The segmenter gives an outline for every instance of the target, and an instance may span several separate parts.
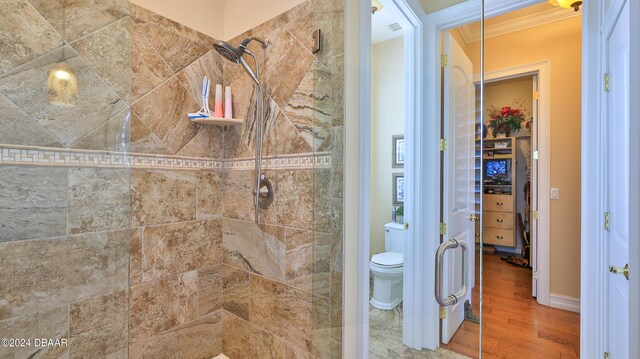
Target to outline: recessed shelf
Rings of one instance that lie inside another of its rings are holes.
[[[191,119],[192,122],[201,124],[212,125],[223,126],[240,125],[244,123],[244,120],[240,119],[232,119],[212,117],[208,117],[206,118],[197,118]]]

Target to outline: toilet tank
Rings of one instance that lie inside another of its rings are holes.
[[[394,222],[385,224],[384,228],[385,232],[385,252],[393,252],[400,253],[404,254],[405,246],[405,235],[404,228],[403,224],[393,223]]]

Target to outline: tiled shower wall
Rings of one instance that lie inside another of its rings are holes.
[[[69,338],[68,347],[0,349],[0,357],[20,358],[35,354],[45,357],[209,358],[223,351],[232,358],[278,357],[340,357],[342,272],[342,4],[311,0],[249,32],[269,37],[274,43],[263,58],[261,50],[252,48],[261,60],[268,113],[266,155],[285,158],[267,172],[277,191],[273,207],[261,214],[262,224],[252,224],[252,173],[232,164],[253,155],[253,92],[249,78],[210,50],[213,39],[124,1],[84,2],[62,5],[63,1],[10,0],[2,3],[4,10],[0,22],[7,31],[0,40],[0,145],[47,147],[37,155],[3,156],[0,166],[0,269],[0,336]],[[234,87],[236,116],[249,118],[245,126],[225,129],[188,123],[183,114],[198,108],[199,82],[204,75]],[[44,86],[49,68],[64,58],[79,79],[80,97],[75,108],[63,109],[48,106]],[[108,165],[95,165],[94,155],[109,158],[111,154],[83,150],[149,154],[141,161],[125,156],[121,161],[107,160]],[[311,30],[322,27],[325,37],[324,51],[311,55]],[[318,168],[298,160],[312,153],[331,159],[331,167]],[[62,148],[48,158],[42,152]]]

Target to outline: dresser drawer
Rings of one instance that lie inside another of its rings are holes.
[[[512,230],[485,228],[483,234],[483,243],[485,244],[507,246],[511,247],[515,246],[514,230]]]
[[[513,212],[484,211],[483,220],[483,224],[484,228],[507,229],[512,230],[514,227],[514,223]]]
[[[484,195],[483,200],[484,210],[487,211],[513,212],[513,195]]]

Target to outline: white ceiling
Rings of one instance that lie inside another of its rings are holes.
[[[403,31],[399,26],[391,10],[387,7],[383,7],[383,9],[376,12],[372,17],[372,43],[375,44],[393,39],[399,37],[403,35]],[[388,26],[396,23],[395,27],[399,30],[393,30]]]

